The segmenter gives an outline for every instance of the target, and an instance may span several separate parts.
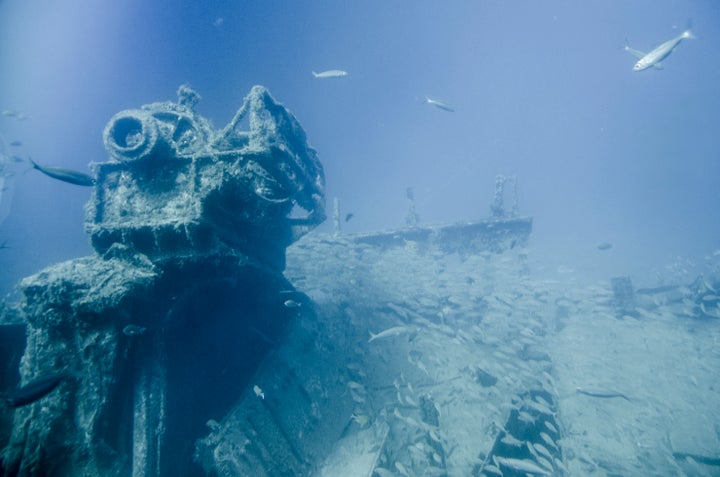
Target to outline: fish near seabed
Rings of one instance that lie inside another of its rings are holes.
[[[680,43],[685,39],[697,39],[692,33],[689,26],[685,31],[676,37],[664,42],[648,53],[636,50],[627,45],[625,46],[625,50],[639,59],[633,67],[633,71],[641,71],[653,67],[657,69],[663,69],[661,61],[668,57]]]
[[[408,327],[398,326],[397,327],[393,327],[382,331],[376,334],[369,332],[370,336],[368,343],[372,342],[378,339],[389,337],[397,336],[401,334],[408,333],[411,331]]]
[[[38,164],[29,157],[27,157],[33,168],[52,178],[75,185],[84,186],[94,186],[95,182],[94,178],[86,174],[72,170],[63,168],[42,166]]]
[[[630,399],[624,394],[616,391],[603,389],[599,388],[587,388],[577,387],[575,392],[592,397],[603,398],[621,398],[630,401]]]

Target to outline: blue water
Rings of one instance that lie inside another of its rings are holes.
[[[204,97],[197,109],[221,128],[229,120],[253,84],[261,84],[297,115],[326,170],[328,198],[336,197],[355,217],[344,226],[348,233],[403,226],[406,187],[413,186],[422,224],[487,217],[496,173],[518,176],[520,212],[535,218],[531,245],[534,255],[552,268],[565,265],[589,281],[626,273],[651,286],[671,266],[690,277],[720,245],[720,187],[720,134],[720,4],[714,1],[554,2],[515,1],[311,2],[250,1],[246,2],[41,0],[34,2],[0,1],[0,109],[24,112],[28,119],[0,116],[0,133],[23,144],[11,152],[45,163],[87,171],[88,162],[106,160],[100,133],[115,112],[160,100],[174,100],[178,84],[189,83]],[[89,190],[57,182],[21,166],[15,177],[11,211],[0,225],[0,243],[7,240],[8,249],[0,249],[0,292],[8,292],[17,280],[55,262],[91,253],[82,225]],[[690,18],[697,40],[684,41],[659,70],[631,71],[636,59],[623,50],[625,43],[645,52],[682,31]],[[350,74],[339,79],[315,79],[310,72],[341,68]],[[424,96],[448,102],[457,110],[453,114],[423,103]],[[606,240],[615,246],[602,252],[595,247]]]
[[[412,187],[422,225],[488,217],[497,174],[517,177],[520,214],[534,218],[529,250],[537,277],[562,279],[557,295],[572,296],[564,283],[602,283],[607,295],[611,277],[628,275],[637,287],[690,283],[717,264],[720,253],[720,86],[720,3],[712,0],[685,2],[667,0],[609,1],[404,1],[181,1],[0,0],[0,112],[0,160],[0,298],[21,279],[51,264],[93,253],[82,225],[90,190],[50,179],[11,157],[31,157],[40,163],[89,172],[88,163],[107,160],[101,132],[114,113],[157,101],[174,100],[178,85],[188,83],[204,97],[196,110],[222,129],[254,84],[262,84],[297,116],[325,169],[329,212],[334,196],[353,219],[343,223],[343,232],[358,233],[404,226],[407,210],[406,189]],[[670,366],[683,361],[672,359],[676,325],[670,309],[660,327],[635,328],[635,321],[622,321],[618,339],[596,342],[598,332],[581,321],[587,314],[599,331],[617,321],[606,313],[606,294],[590,297],[575,291],[580,298],[567,306],[569,338],[557,352],[582,373],[614,355],[622,366],[668,360]],[[659,68],[634,73],[636,58],[624,51],[625,44],[644,52],[681,33],[691,21],[696,39],[683,41]],[[691,327],[681,349],[712,350],[716,342]],[[318,79],[311,71],[347,70],[342,78]],[[705,385],[702,375],[681,369],[668,377],[683,376]],[[519,293],[543,303],[523,282],[513,282]],[[453,106],[453,113],[426,103],[426,96]],[[445,279],[471,286],[447,271]],[[499,325],[512,327],[515,322],[498,318]],[[331,220],[317,230],[331,233]],[[645,374],[661,379],[667,374],[654,371]],[[497,281],[497,295],[509,292]],[[410,303],[417,297],[409,292],[402,296]],[[386,264],[387,273],[404,271]]]

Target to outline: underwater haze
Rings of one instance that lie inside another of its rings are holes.
[[[552,1],[128,0],[0,0],[0,475],[127,475],[462,476],[616,476],[717,475],[720,464],[720,86],[720,2],[713,0]]]
[[[720,3],[713,1],[396,1],[298,1],[128,1],[124,2],[3,0],[0,4],[0,108],[23,116],[0,116],[4,156],[31,157],[39,163],[89,172],[88,162],[106,160],[101,131],[115,112],[156,101],[173,100],[178,86],[187,82],[203,96],[197,110],[220,127],[227,123],[253,84],[262,84],[298,117],[326,170],[328,198],[338,197],[343,213],[354,214],[343,230],[352,233],[404,226],[406,187],[413,187],[422,225],[488,217],[496,174],[513,175],[518,179],[520,213],[535,219],[530,249],[549,270],[572,270],[578,280],[605,280],[624,274],[652,285],[671,269],[690,280],[705,258],[720,248],[720,134]],[[90,190],[53,180],[18,162],[13,176],[4,178],[0,234],[0,290],[8,292],[18,280],[50,264],[92,252],[83,229],[84,209]],[[624,50],[625,44],[645,52],[680,34],[691,20],[695,38],[683,41],[658,70],[632,71],[637,59]],[[311,71],[345,70],[348,76],[316,79]],[[426,102],[426,97],[451,105],[453,113]],[[602,241],[613,245],[608,251],[596,248]]]

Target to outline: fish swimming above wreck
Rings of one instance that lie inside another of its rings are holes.
[[[613,244],[609,242],[602,242],[597,245],[597,249],[603,251],[613,248]]]
[[[372,342],[379,339],[390,337],[394,337],[402,334],[409,333],[412,331],[411,329],[403,326],[397,326],[382,331],[377,333],[377,334],[369,332],[370,337],[368,343]]]
[[[681,42],[685,39],[697,39],[688,27],[683,33],[661,44],[648,53],[643,52],[632,48],[628,45],[625,46],[625,50],[639,59],[633,67],[633,71],[641,71],[653,67],[659,70],[663,68],[661,61],[668,57]]]
[[[425,102],[438,108],[448,112],[455,112],[455,108],[444,102],[437,100],[432,99],[428,97],[425,97]]]
[[[139,325],[133,324],[128,324],[123,328],[122,333],[126,336],[138,336],[144,334],[147,330],[147,328]]]
[[[347,76],[350,74],[346,71],[342,70],[337,70],[329,70],[318,73],[314,71],[311,72],[315,78],[325,79],[326,78],[337,78]]]
[[[93,186],[95,183],[95,179],[89,175],[76,171],[64,168],[56,167],[42,166],[38,164],[30,158],[28,158],[33,168],[52,178],[65,182],[81,186]]]

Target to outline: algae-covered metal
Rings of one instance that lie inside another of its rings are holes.
[[[265,88],[255,85],[229,125],[218,132],[193,109],[200,97],[187,87],[180,87],[178,102],[155,103],[116,114],[105,127],[104,141],[111,160],[94,164],[98,182],[86,211],[86,226],[95,249],[102,254],[114,243],[123,243],[154,259],[170,256],[191,255],[229,249],[253,256],[280,270],[284,267],[284,248],[325,219],[324,174],[316,153],[308,144],[304,131],[293,115],[273,99]],[[306,212],[304,217],[289,216],[296,206]],[[241,129],[246,119],[248,130]]]
[[[103,132],[109,160],[93,164],[95,180],[92,196],[86,207],[86,227],[96,254],[47,267],[19,283],[20,301],[0,307],[0,322],[25,327],[26,342],[22,359],[9,356],[24,383],[32,383],[10,396],[10,405],[23,405],[12,412],[0,409],[0,475],[39,476],[165,476],[196,475],[200,470],[193,462],[190,444],[205,432],[207,419],[227,413],[246,389],[259,365],[298,312],[284,304],[290,297],[300,303],[306,301],[283,276],[285,248],[325,219],[323,168],[296,118],[261,86],[254,87],[229,125],[218,131],[193,109],[200,96],[185,85],[178,90],[178,102],[155,103],[114,115]],[[32,381],[39,376],[75,376],[71,381]],[[1,368],[0,376],[10,375],[10,369]]]

